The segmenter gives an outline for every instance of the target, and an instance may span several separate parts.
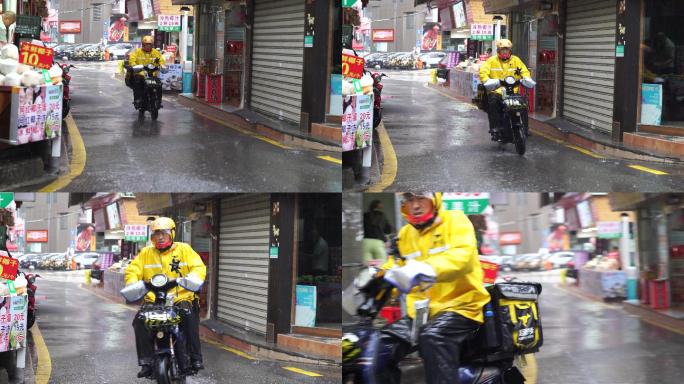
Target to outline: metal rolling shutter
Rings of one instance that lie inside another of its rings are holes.
[[[219,239],[218,282],[218,301],[217,318],[227,322],[262,334],[266,334],[266,321],[268,298],[269,234],[270,212],[270,194],[255,194],[236,196],[222,199]]]
[[[569,0],[567,4],[567,22],[563,95],[564,99],[564,118],[586,127],[610,132],[612,128],[615,54],[616,0]]]
[[[253,37],[253,49],[251,89],[251,107],[255,110],[265,114],[299,124],[301,111],[302,76],[303,70],[305,4],[304,0],[257,0],[255,6]]]

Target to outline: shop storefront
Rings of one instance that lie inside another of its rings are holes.
[[[639,296],[641,303],[654,309],[679,308],[684,308],[684,194],[615,194],[626,196],[614,198],[613,205],[622,209],[631,209],[636,211],[637,219],[638,245],[638,266],[640,282],[640,289]]]

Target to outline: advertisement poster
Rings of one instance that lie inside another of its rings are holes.
[[[62,115],[62,92],[61,85],[51,85],[32,88],[28,87],[19,89],[18,94],[18,113],[16,117],[17,135],[17,144],[24,144],[30,142],[35,142],[54,138],[60,134]]]
[[[342,131],[343,151],[347,151],[365,148],[371,145],[372,135],[373,113],[373,95],[363,95],[345,96],[343,104]]]
[[[71,21],[60,21],[59,24],[59,32],[63,34],[77,34],[81,33],[82,28],[81,23],[81,21],[75,20]]]
[[[0,352],[4,352],[21,348],[26,347],[26,325],[27,295],[21,295],[19,296],[4,296],[0,297]]]
[[[4,251],[0,251],[0,278],[8,280],[14,280],[16,279],[19,266],[19,260],[9,257],[8,253]]]
[[[307,285],[296,285],[296,307],[295,326],[313,327],[315,326],[316,316],[316,287]]]
[[[153,5],[152,0],[141,0],[140,3],[141,11],[143,20],[144,19],[146,19],[150,18],[154,16],[154,9]]]
[[[439,23],[429,22],[423,25],[423,33],[421,41],[421,51],[433,51],[442,49],[442,44],[441,27]]]
[[[663,107],[662,103],[663,95],[663,91],[662,84],[648,84],[644,83],[642,86],[642,94],[641,117],[641,124],[660,126],[661,124],[661,120]]]
[[[48,242],[49,237],[48,236],[48,230],[29,230],[27,231],[26,232],[26,242],[39,242],[44,243]]]
[[[168,71],[165,73],[160,73],[160,78],[162,85],[162,89],[168,91],[168,90],[181,91],[182,89],[182,64],[167,64]]]
[[[87,224],[79,224],[77,228],[77,233],[75,241],[75,251],[78,252],[95,251],[96,241],[95,228],[94,224]]]
[[[343,53],[342,58],[342,76],[349,77],[359,79],[363,76],[365,61],[363,58]]]
[[[466,26],[467,22],[464,1],[461,2],[454,5],[453,4],[453,8],[455,20],[455,24],[456,28],[462,28]]]
[[[108,40],[110,43],[119,42],[127,42],[128,30],[128,26],[126,17],[114,16],[110,18],[110,23],[108,36]]]

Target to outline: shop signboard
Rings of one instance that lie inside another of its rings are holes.
[[[181,15],[159,15],[157,20],[158,26],[158,30],[160,31],[175,32],[179,32],[181,29]]]
[[[305,327],[315,327],[316,315],[316,308],[317,304],[316,299],[316,286],[304,285],[297,284],[296,287],[296,306],[295,325]]]
[[[343,53],[342,58],[342,76],[358,79],[362,78],[364,69],[365,61],[363,58]]]
[[[15,34],[19,36],[39,40],[42,27],[42,18],[39,16],[17,15],[16,20]]]
[[[124,226],[124,240],[126,241],[139,242],[143,242],[147,241],[148,228],[147,225],[142,224],[128,224]]]
[[[35,242],[40,243],[44,243],[48,242],[48,230],[29,230],[27,231],[26,232],[26,242],[28,243]]]
[[[162,89],[167,90],[182,91],[182,64],[168,64],[166,73],[161,73],[159,77],[162,84]]]
[[[594,221],[589,200],[583,200],[576,205],[578,217],[579,217],[579,221],[581,228],[589,228],[594,226]]]
[[[393,42],[395,38],[394,37],[394,29],[373,29],[372,32],[372,41],[375,42]]]
[[[522,237],[521,232],[501,232],[499,236],[499,245],[518,245],[522,243]]]
[[[604,239],[616,239],[622,237],[622,223],[618,221],[601,221],[597,223],[597,237]]]
[[[70,20],[68,21],[60,21],[59,24],[59,32],[63,34],[77,34],[81,33],[81,21],[77,20]]]
[[[0,208],[7,208],[14,200],[14,193],[12,192],[0,192]]]
[[[142,17],[143,20],[150,18],[154,16],[154,7],[152,1],[153,0],[140,0],[140,5]]]
[[[443,198],[443,207],[447,210],[459,210],[464,212],[465,214],[470,215],[482,214],[489,204],[489,193],[444,193]]]
[[[439,23],[432,22],[428,22],[423,24],[423,34],[421,40],[421,51],[442,51],[442,34],[441,36],[442,29]]]
[[[456,28],[462,28],[466,26],[467,25],[467,21],[465,9],[465,1],[462,1],[458,3],[453,5],[453,11],[455,19],[455,24]]]
[[[32,44],[27,42],[23,42],[20,47],[19,54],[19,63],[25,64],[31,66],[41,69],[50,69],[53,64],[54,49]]]
[[[494,38],[494,28],[493,24],[472,24],[471,26],[470,39],[478,41],[492,41]]]
[[[106,208],[107,217],[109,226],[107,227],[110,229],[117,229],[121,227],[120,216],[119,217],[118,205],[115,201],[114,203],[107,205]]]
[[[342,123],[342,139],[343,151],[362,149],[371,145],[372,135],[373,111],[373,94],[365,95],[362,94],[344,97]]]
[[[661,121],[663,106],[662,100],[663,98],[663,91],[662,84],[650,84],[642,83],[642,90],[641,119],[641,124],[658,126],[661,125]]]
[[[449,52],[447,58],[447,69],[450,69],[457,65],[460,61],[460,53],[458,52]]]
[[[358,0],[342,0],[342,6],[346,8],[349,8],[353,6]]]
[[[28,300],[26,295],[14,295],[10,296],[4,296],[0,297],[0,352],[4,352],[26,347],[26,322],[27,304]]]

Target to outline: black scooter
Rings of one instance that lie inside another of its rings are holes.
[[[162,108],[161,101],[162,86],[159,77],[155,75],[162,69],[157,59],[154,64],[130,66],[126,66],[127,71],[131,71],[129,75],[132,81],[139,73],[143,73],[143,95],[142,100],[134,105],[136,109],[139,113],[139,117],[143,119],[145,111],[149,111],[152,119],[155,120],[158,118],[159,109]]]
[[[156,379],[158,384],[186,384],[186,376],[197,373],[193,371],[181,372],[176,351],[176,343],[187,338],[180,337],[181,311],[186,311],[173,303],[173,298],[167,295],[168,290],[179,285],[189,289],[183,278],[171,280],[163,274],[159,274],[152,277],[149,282],[140,281],[121,290],[121,294],[125,297],[128,302],[134,302],[140,300],[150,291],[155,294],[155,302],[151,304],[146,304],[138,315],[144,318],[145,326],[154,337],[154,348],[155,354],[153,375],[148,379]],[[190,367],[189,357],[186,352],[184,356],[186,360],[184,366]]]

